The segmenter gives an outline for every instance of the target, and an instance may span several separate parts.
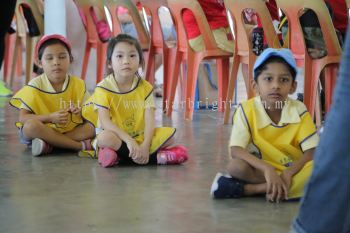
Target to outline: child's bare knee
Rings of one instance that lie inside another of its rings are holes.
[[[29,138],[35,138],[39,136],[40,132],[42,132],[42,127],[46,127],[41,121],[34,119],[29,119],[24,123],[23,128],[24,135]]]
[[[112,131],[104,130],[104,131],[100,133],[97,137],[97,143],[99,147],[103,148],[107,147],[114,148],[116,144],[117,144],[121,141]]]
[[[229,163],[227,168],[229,172],[232,176],[239,177],[244,176],[249,168],[249,164],[246,162],[240,159],[232,159]]]
[[[94,138],[95,136],[95,128],[92,124],[88,123],[87,122],[85,126],[86,132],[85,131],[86,138]]]

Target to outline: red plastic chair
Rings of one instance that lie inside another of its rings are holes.
[[[225,104],[224,124],[228,123],[230,116],[231,104],[233,95],[235,88],[239,66],[241,64],[248,64],[248,80],[244,80],[246,85],[248,98],[254,97],[254,93],[251,84],[251,80],[253,80],[253,67],[257,56],[252,52],[252,47],[251,30],[246,25],[243,18],[244,10],[248,8],[253,8],[258,15],[263,25],[264,35],[269,46],[277,48],[281,47],[273,25],[271,16],[267,7],[263,1],[259,0],[252,0],[248,1],[244,0],[225,0],[226,9],[230,12],[234,22],[235,40],[235,49],[233,59],[233,64],[228,90],[227,98]]]
[[[15,12],[16,24],[16,38],[11,68],[11,72],[10,76],[9,81],[10,86],[12,86],[14,78],[16,71],[16,64],[18,55],[20,52],[19,48],[21,48],[22,38],[26,38],[26,59],[25,80],[25,84],[28,83],[31,78],[33,70],[34,58],[35,47],[38,37],[42,36],[44,31],[44,21],[37,2],[33,0],[18,0],[16,6]],[[27,24],[22,11],[22,5],[25,5],[29,7],[34,17],[36,23],[40,32],[40,35],[33,37],[29,36],[27,32],[26,26]]]
[[[149,82],[154,83],[154,76],[155,54],[162,54],[163,62],[163,110],[165,111],[166,105],[166,101],[168,96],[169,90],[169,83],[172,77],[175,58],[176,48],[174,47],[169,47],[163,37],[163,36],[159,14],[160,7],[164,7],[168,8],[167,0],[141,0],[142,6],[149,12],[151,16],[150,31],[150,38],[151,40],[149,48],[147,68],[146,69],[146,78]]]
[[[328,10],[324,1],[322,0],[296,0],[290,1],[280,0],[276,0],[278,6],[287,15],[289,29],[288,33],[289,37],[289,47],[292,51],[296,59],[298,64],[304,63],[305,70],[304,89],[304,102],[312,116],[314,116],[315,105],[316,101],[318,80],[323,69],[325,69],[325,92],[326,98],[325,103],[327,112],[329,109],[331,104],[331,100],[336,79],[339,63],[341,59],[342,51]],[[305,44],[301,25],[299,20],[300,12],[305,8],[313,10],[317,16],[320,24],[327,50],[327,54],[325,57],[317,59],[312,59],[308,54]]]
[[[97,33],[96,27],[94,22],[92,14],[94,14],[94,10],[100,11],[101,15],[104,15],[104,6],[102,1],[86,0],[74,0],[77,6],[81,13],[83,13],[82,20],[85,27],[86,33],[86,43],[83,61],[82,68],[81,79],[85,80],[86,76],[88,63],[90,55],[91,48],[96,48],[96,83],[100,82],[103,78],[105,69],[106,57],[107,43],[103,43],[100,39]]]
[[[174,18],[174,23],[177,33],[177,49],[173,76],[170,89],[169,98],[169,106],[167,114],[171,115],[178,78],[178,74],[180,69],[179,67],[184,55],[187,54],[187,69],[186,100],[185,118],[191,120],[193,118],[195,90],[196,86],[199,66],[201,61],[207,59],[216,59],[217,63],[218,77],[218,82],[219,94],[218,92],[219,111],[222,111],[222,106],[221,101],[226,99],[227,88],[229,72],[229,59],[232,55],[232,53],[227,52],[219,48],[218,47],[205,15],[199,3],[195,0],[190,1],[174,0],[168,0],[168,6]],[[189,46],[182,19],[182,12],[184,9],[188,9],[192,11],[194,15],[204,40],[205,50],[198,52],[196,52]]]

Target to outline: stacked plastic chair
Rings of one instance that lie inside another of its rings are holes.
[[[32,76],[34,60],[34,55],[36,43],[39,37],[43,35],[44,27],[44,22],[43,17],[37,2],[34,0],[17,0],[17,3],[15,11],[16,25],[16,38],[15,45],[13,53],[10,77],[8,83],[12,86],[16,71],[16,64],[18,55],[20,51],[22,41],[25,37],[26,43],[26,57],[25,80],[25,84],[28,83]],[[26,25],[29,25],[24,18],[23,11],[22,7],[26,7],[29,8],[34,18],[38,31],[36,35],[30,36]]]
[[[127,9],[129,14],[132,18],[134,24],[138,35],[138,39],[141,46],[144,51],[147,51],[149,47],[150,41],[150,39],[147,31],[142,20],[142,19],[136,6],[136,1],[126,0],[106,0],[104,1],[108,9],[111,16],[112,22],[112,31],[114,36],[119,35],[117,34],[122,33],[121,25],[119,21],[117,11],[118,11],[118,7],[122,7]]]
[[[286,14],[288,21],[288,25],[289,47],[292,51],[296,59],[298,64],[304,64],[305,71],[304,90],[304,102],[312,116],[314,116],[316,101],[318,80],[323,69],[325,70],[325,99],[326,111],[328,111],[331,103],[331,100],[336,79],[339,63],[341,59],[342,51],[327,6],[323,0],[296,0],[290,1],[280,0],[276,0],[278,7]],[[317,59],[313,59],[308,55],[304,40],[302,28],[299,20],[300,12],[304,9],[310,9],[314,11],[318,18],[324,39],[327,51],[327,56]]]
[[[166,102],[169,91],[169,83],[173,75],[173,66],[174,66],[176,47],[168,47],[168,46],[163,36],[161,24],[159,16],[159,10],[163,7],[168,8],[167,0],[141,0],[142,5],[149,12],[151,16],[150,31],[150,43],[148,55],[148,61],[146,69],[146,79],[152,83],[154,83],[154,76],[155,54],[162,54],[163,68],[163,110],[165,111],[166,106]]]
[[[234,23],[235,45],[235,49],[233,57],[233,63],[228,90],[227,98],[225,104],[224,123],[228,123],[230,116],[231,103],[235,89],[239,66],[241,64],[248,64],[248,75],[247,80],[244,80],[246,85],[248,99],[255,95],[251,86],[251,82],[253,79],[253,67],[257,56],[253,52],[252,47],[251,30],[247,28],[243,18],[244,10],[251,7],[258,15],[262,23],[265,38],[269,46],[279,48],[280,44],[272,22],[272,19],[268,9],[264,1],[258,0],[225,0],[225,6],[232,16]]]
[[[217,63],[218,77],[218,87],[219,91],[218,96],[218,101],[225,100],[226,98],[227,88],[229,73],[229,59],[233,54],[225,51],[224,51],[218,47],[205,15],[198,1],[194,0],[189,1],[175,0],[168,0],[168,6],[174,18],[174,23],[177,34],[177,46],[173,77],[171,82],[168,101],[169,105],[167,114],[171,115],[173,106],[176,88],[178,81],[178,76],[180,69],[180,65],[185,55],[187,62],[187,70],[186,95],[185,102],[186,100],[185,118],[189,120],[193,120],[194,103],[195,91],[197,80],[199,66],[202,60],[211,59],[216,59]],[[188,9],[192,11],[194,15],[204,40],[205,48],[203,51],[196,52],[189,46],[182,19],[182,12],[184,9]],[[219,110],[222,111],[223,107],[219,103]]]
[[[82,69],[81,78],[85,80],[86,76],[87,70],[91,49],[94,48],[96,49],[96,56],[97,60],[96,65],[96,83],[102,80],[104,76],[106,57],[107,43],[102,41],[98,36],[96,26],[93,18],[94,12],[92,11],[100,11],[100,15],[104,15],[104,6],[103,1],[91,0],[74,0],[81,13],[83,13],[82,18],[86,31],[86,42],[83,61]]]

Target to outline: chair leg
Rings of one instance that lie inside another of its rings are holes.
[[[84,80],[86,79],[87,68],[92,45],[87,41],[86,43],[84,55],[82,67],[81,76],[80,78]]]
[[[231,108],[232,104],[233,94],[236,89],[236,84],[239,66],[240,64],[239,58],[240,59],[238,56],[234,56],[233,60],[233,64],[231,73],[229,81],[227,95],[224,108],[224,124],[227,124],[229,120],[230,116]]]
[[[178,83],[178,79],[180,71],[180,67],[182,60],[183,53],[179,51],[176,51],[175,61],[173,73],[171,78],[169,84],[170,85],[168,89],[169,89],[167,101],[166,105],[166,112],[167,116],[171,116],[173,110],[174,100],[176,92],[176,88]]]
[[[248,99],[253,97],[254,95],[252,90],[251,81],[249,81],[253,79],[253,78],[250,71],[252,66],[249,64],[241,63],[242,65],[243,80],[244,80],[246,91]]]
[[[103,79],[105,70],[106,58],[107,47],[107,43],[98,42],[96,50],[97,52],[97,61],[96,78],[96,84],[100,82]]]
[[[198,54],[193,54],[189,56],[188,57],[188,62],[187,77],[186,94],[186,98],[185,100],[186,104],[185,115],[185,119],[190,120],[194,119],[193,118],[194,107],[195,101],[194,96],[195,98],[195,91],[197,82],[198,74],[199,67],[201,60]]]
[[[155,76],[154,78],[155,72],[155,49],[152,45],[148,52],[148,55],[146,69],[145,79],[153,85],[155,80]]]
[[[13,53],[10,52],[13,51],[16,38],[16,34],[6,34],[5,39],[5,48],[3,64],[3,68],[4,72],[3,81],[6,82],[9,75],[9,71],[11,70],[10,63],[12,56],[13,58]]]
[[[173,76],[173,72],[174,64],[176,57],[176,49],[174,48],[164,48],[163,51],[163,112],[166,113],[167,108],[166,104],[169,96],[170,90],[170,83]]]
[[[253,74],[253,68],[255,61],[256,60],[254,55],[250,55],[248,59],[249,59],[248,66],[248,87],[247,85],[248,89],[247,94],[248,99],[253,98],[255,96],[255,92],[252,85],[252,80],[254,79]]]
[[[28,84],[32,76],[33,71],[34,57],[34,49],[35,45],[36,37],[30,37],[28,34],[26,37],[26,63],[25,80],[25,84]]]
[[[328,112],[330,108],[332,101],[333,94],[336,82],[337,75],[338,71],[338,64],[332,64],[326,67],[325,68],[325,108],[326,112]]]
[[[311,63],[307,63],[309,67],[305,66],[305,71],[304,92],[304,102],[306,106],[312,117],[313,119],[314,117],[316,97],[317,84],[322,70],[322,68],[319,64],[320,60],[313,60],[313,62]]]
[[[322,109],[321,102],[320,89],[318,84],[318,88],[316,90],[316,94],[315,111],[315,116],[316,128],[319,129],[322,127]]]
[[[10,87],[14,86],[13,85],[13,81],[15,76],[16,68],[16,63],[19,51],[18,48],[20,47],[21,39],[20,37],[16,37],[13,56],[11,67],[11,70],[10,77],[8,81]]]
[[[225,58],[223,59],[217,59],[217,63],[218,83],[218,110],[219,112],[223,112],[223,104],[226,99],[227,93],[228,82],[229,76],[229,58]]]

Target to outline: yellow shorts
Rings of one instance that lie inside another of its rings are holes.
[[[219,48],[228,52],[233,52],[234,50],[234,42],[233,40],[229,40],[227,35],[232,33],[231,32],[229,27],[225,28],[219,28],[212,31],[216,42]],[[189,40],[189,43],[192,49],[197,52],[205,49],[204,41],[202,35],[201,35],[197,37]]]

